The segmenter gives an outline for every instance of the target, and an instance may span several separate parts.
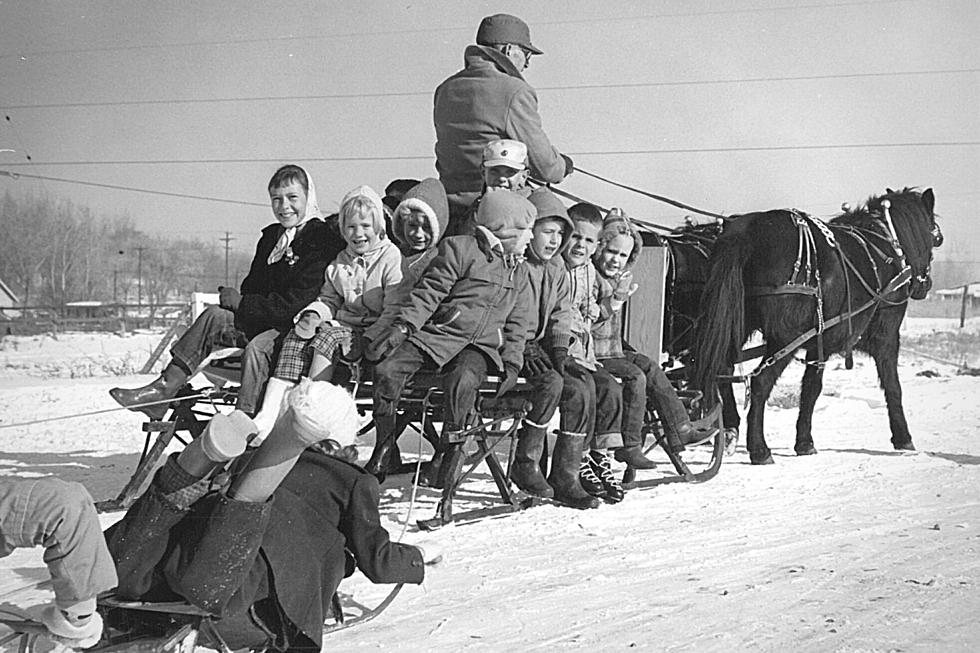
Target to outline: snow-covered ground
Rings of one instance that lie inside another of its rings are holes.
[[[885,409],[871,361],[858,355],[854,371],[845,371],[837,358],[830,363],[813,423],[818,456],[796,457],[792,449],[796,409],[769,407],[766,425],[776,465],[752,467],[742,446],[713,481],[703,484],[665,483],[629,493],[623,503],[583,512],[546,505],[504,516],[493,510],[492,484],[482,467],[460,494],[456,513],[474,512],[485,517],[428,534],[447,549],[446,561],[429,571],[423,586],[407,586],[389,609],[373,622],[328,637],[329,650],[472,651],[524,650],[803,651],[972,651],[980,647],[980,394],[980,377],[957,375],[953,365],[903,352],[900,368],[907,414],[918,454],[892,452]],[[2,429],[6,425],[112,408],[108,387],[144,383],[150,376],[108,376],[140,368],[160,335],[90,335],[5,339],[0,344],[0,474],[24,477],[51,474],[85,483],[97,500],[115,495],[131,472],[143,441],[139,416],[122,410]],[[405,541],[419,539],[413,521],[433,515],[437,494],[423,487],[410,514],[411,483],[398,476],[383,485],[382,509],[395,538],[409,520]],[[0,606],[11,605],[10,592],[45,577],[39,551],[20,551],[0,562]],[[348,604],[374,605],[388,592],[357,575],[341,587]],[[956,331],[954,320],[909,319],[904,334],[910,338]],[[801,368],[794,362],[776,390],[777,405],[792,406]],[[671,467],[665,463],[639,478],[669,480]],[[19,604],[44,601],[44,591],[16,594]],[[685,454],[692,462],[706,461],[706,451]],[[980,322],[972,321],[964,331],[980,333]],[[405,436],[402,447],[413,451],[415,442]]]

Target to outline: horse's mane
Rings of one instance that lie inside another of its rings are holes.
[[[848,225],[865,228],[874,228],[883,217],[881,202],[885,199],[889,200],[891,204],[890,212],[895,222],[924,217],[925,213],[919,200],[921,193],[917,187],[906,187],[899,191],[888,189],[884,195],[872,195],[863,203],[836,216],[828,222],[832,225]]]
[[[882,202],[887,199],[890,203],[889,213],[901,239],[905,233],[904,245],[913,262],[920,259],[920,263],[924,264],[931,255],[932,235],[934,216],[924,202],[920,189],[916,187],[906,187],[899,191],[887,189],[885,194],[872,196],[863,204],[839,215],[829,221],[830,226],[845,226],[882,233],[884,213]]]

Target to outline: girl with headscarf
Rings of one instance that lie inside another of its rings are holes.
[[[341,356],[351,361],[361,358],[366,346],[365,330],[377,321],[382,314],[386,296],[402,281],[402,255],[398,248],[386,235],[384,206],[380,196],[368,186],[359,186],[346,194],[341,202],[338,227],[347,245],[327,267],[318,299],[296,313],[296,326],[285,338],[273,375],[268,384],[262,410],[256,418],[260,441],[271,427],[279,413],[284,393],[302,377],[326,380],[331,378],[334,365]]]

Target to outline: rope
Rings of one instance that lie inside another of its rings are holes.
[[[112,412],[116,411],[136,409],[164,404],[168,405],[175,402],[193,399],[196,400],[210,397],[210,393],[202,393],[194,395],[189,395],[177,398],[136,404],[128,407],[121,406],[117,407],[73,414],[39,419],[24,422],[5,424],[0,424],[0,429],[28,426],[45,423],[90,416]]]
[[[550,185],[539,182],[533,179],[529,179],[530,184],[546,187],[557,195],[570,200],[574,202],[587,203],[591,204],[603,212],[608,212],[607,208],[589,201],[576,195]],[[631,216],[630,221],[635,224],[645,228],[651,231],[663,231],[667,233],[673,233],[676,229],[667,226],[636,218]]]
[[[729,219],[728,217],[721,214],[705,211],[663,196],[652,193],[624,184],[611,180],[575,166],[575,170],[585,175],[596,179],[617,187],[634,192],[667,204],[703,215],[723,220]]]

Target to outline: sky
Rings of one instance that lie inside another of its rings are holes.
[[[43,193],[90,206],[104,216],[129,215],[141,230],[217,243],[229,231],[234,249],[252,251],[260,229],[273,221],[266,190],[269,176],[282,163],[299,163],[311,171],[324,209],[332,210],[346,191],[364,182],[380,190],[393,178],[434,176],[432,93],[441,81],[458,70],[482,16],[504,11],[529,22],[533,41],[546,54],[534,57],[524,77],[537,89],[545,131],[580,169],[704,209],[728,214],[792,206],[825,218],[889,187],[933,187],[946,240],[937,260],[980,261],[976,203],[980,198],[980,6],[975,0],[671,0],[636,2],[557,1],[534,3],[440,0],[413,2],[293,0],[192,2],[0,0],[0,192]],[[558,187],[603,206],[618,206],[638,217],[666,225],[680,224],[686,212],[576,172]]]

